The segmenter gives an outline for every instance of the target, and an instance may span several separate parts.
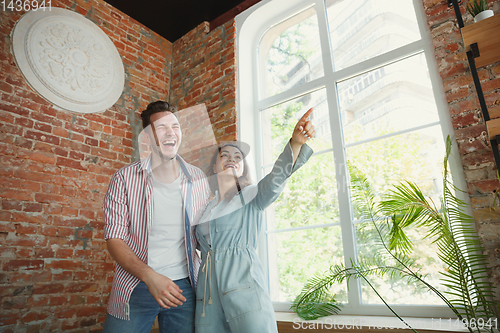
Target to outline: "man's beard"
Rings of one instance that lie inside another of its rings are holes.
[[[153,153],[157,154],[163,162],[164,161],[171,161],[177,156],[175,155],[172,157],[168,157],[164,154],[159,146],[153,144],[152,147]]]
[[[172,157],[170,158],[164,155],[163,151],[162,153],[161,145],[157,136],[155,132],[153,133],[155,141],[153,145],[152,143],[152,147],[153,153],[155,153],[159,156],[162,161],[166,161],[168,162],[173,160],[176,156],[176,154]]]

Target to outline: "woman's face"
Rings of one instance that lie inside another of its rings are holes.
[[[230,175],[234,177],[235,172],[237,177],[241,177],[244,171],[243,155],[239,149],[233,146],[226,146],[221,149],[215,165],[214,166],[214,172],[219,176]]]

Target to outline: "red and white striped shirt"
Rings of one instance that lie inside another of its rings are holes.
[[[148,263],[148,241],[153,221],[154,201],[152,178],[150,166],[151,157],[144,159],[131,164],[117,171],[112,178],[104,199],[104,239],[118,238],[124,240],[142,262]],[[195,250],[197,242],[193,226],[197,224],[208,202],[210,191],[205,174],[198,168],[187,163],[177,155],[182,171],[181,188],[183,207],[183,218],[185,229],[186,256],[188,260],[188,269],[191,283],[194,289],[201,260]],[[116,263],[116,268],[111,293],[107,310],[110,315],[123,320],[129,320],[129,302],[132,292],[140,281]]]

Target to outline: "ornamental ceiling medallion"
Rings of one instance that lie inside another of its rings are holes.
[[[12,34],[12,52],[17,65],[30,86],[45,99],[59,108],[80,113],[88,113],[101,112],[113,106],[121,95],[124,85],[124,70],[122,61],[116,48],[107,35],[95,24],[78,13],[60,8],[51,8],[50,12],[40,10],[28,12],[17,22]]]

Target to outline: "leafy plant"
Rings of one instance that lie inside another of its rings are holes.
[[[466,204],[453,193],[459,190],[452,184],[448,170],[448,160],[451,150],[451,141],[448,136],[444,161],[443,194],[440,208],[436,207],[432,201],[426,198],[416,184],[409,182],[400,183],[387,193],[380,202],[376,202],[374,193],[366,177],[356,167],[350,166],[350,171],[354,206],[373,224],[376,234],[374,245],[380,248],[379,255],[371,259],[351,260],[349,268],[341,264],[333,265],[329,271],[320,276],[313,277],[294,301],[291,308],[303,319],[316,319],[322,316],[334,314],[340,312],[340,306],[329,292],[332,284],[347,282],[352,278],[359,278],[364,280],[391,311],[409,327],[410,327],[387,303],[370,282],[370,276],[391,277],[399,276],[406,279],[410,283],[416,282],[437,295],[455,314],[462,322],[469,323],[478,322],[479,318],[487,319],[498,318],[500,304],[494,304],[492,287],[488,280],[486,265],[486,257],[482,254],[483,249],[473,227],[474,220],[465,213]],[[444,294],[425,280],[408,256],[413,250],[413,245],[404,230],[412,226],[429,228],[426,237],[437,244],[439,257],[445,265],[445,271],[441,272],[443,285],[450,289]],[[469,332],[480,332],[484,327],[468,325]],[[490,325],[487,330],[493,332],[495,327]]]
[[[481,12],[487,10],[488,8],[488,0],[469,0],[468,4],[467,5],[467,11],[474,17]]]

